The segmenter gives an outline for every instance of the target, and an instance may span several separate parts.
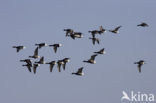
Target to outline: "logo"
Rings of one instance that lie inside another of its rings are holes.
[[[149,93],[150,94],[144,93],[131,91],[129,94],[124,91],[122,91],[122,95],[124,96],[121,97],[121,101],[125,101],[123,100],[127,101],[138,102],[154,102],[154,98],[155,100],[154,95],[155,94]]]

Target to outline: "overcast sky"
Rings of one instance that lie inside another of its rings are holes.
[[[152,93],[156,95],[156,84],[155,80],[156,76],[156,64],[155,66],[156,58],[156,14],[155,12],[156,8],[156,0],[0,0],[0,44],[1,50],[0,59],[1,63],[0,74],[0,102],[4,103],[60,103],[127,103],[125,102],[121,102],[122,91],[129,93],[133,90],[135,92],[148,93]],[[51,74],[49,71],[49,65],[42,65],[38,67],[36,75],[28,71],[26,67],[22,67],[23,63],[19,62],[20,59],[24,59],[33,54],[35,47],[34,43],[40,43],[44,42],[48,44],[60,43],[64,45],[58,49],[56,55],[51,47],[43,47],[39,52],[39,56],[45,56],[45,61],[58,60],[69,56],[72,60],[67,65],[66,71],[59,73],[56,66]],[[100,44],[93,45],[91,40],[87,39],[92,36],[87,31],[98,29],[101,24],[105,29],[109,30],[121,25],[122,27],[117,35],[109,32],[97,36],[101,40]],[[82,32],[85,38],[73,40],[70,38],[65,37],[65,33],[62,29],[71,28],[78,32]],[[96,56],[96,64],[88,64],[81,62],[84,60],[89,59],[93,52],[100,50],[100,49],[105,48],[107,54]],[[142,59],[148,63],[142,66],[142,73],[138,73],[137,66],[133,63]],[[71,75],[71,73],[77,71],[79,67],[84,67],[84,71],[85,75],[81,77],[79,76]],[[15,49],[11,47],[15,45],[23,45],[28,47],[17,54]],[[149,23],[149,27],[137,27],[137,24],[143,22]]]

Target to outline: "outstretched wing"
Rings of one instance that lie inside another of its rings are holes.
[[[98,55],[96,54],[94,55],[92,55],[90,59],[91,60],[95,60],[95,57]]]
[[[97,43],[100,44],[100,40],[98,39],[96,39]]]
[[[38,55],[38,47],[37,47],[34,52],[34,55]]]
[[[57,51],[57,47],[55,46],[53,47],[55,54]]]
[[[54,65],[55,64],[50,64],[50,72],[52,72]]]
[[[117,31],[123,26],[119,26],[115,28],[115,31]]]
[[[138,64],[138,69],[140,74],[141,72],[141,68],[142,64]]]
[[[80,68],[79,68],[77,72],[78,74],[81,73],[82,73],[83,67],[82,67]]]
[[[30,72],[31,72],[31,68],[32,67],[28,66],[27,67],[29,71]]]
[[[64,70],[65,70],[66,64],[66,62],[64,62],[63,65],[62,65]]]
[[[61,72],[61,68],[60,70],[61,67],[61,64],[59,62],[57,66],[59,72]]]

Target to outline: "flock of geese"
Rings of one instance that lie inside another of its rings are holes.
[[[61,65],[64,71],[66,69],[66,65],[69,61],[70,63],[70,58],[65,58],[61,60],[46,62],[45,63],[44,56],[40,57],[38,54],[39,49],[40,49],[47,46],[52,47],[53,47],[55,53],[57,53],[57,49],[63,45],[61,44],[57,44],[49,45],[45,43],[38,43],[40,44],[35,44],[35,46],[37,46],[35,50],[34,49],[34,54],[31,56],[29,56],[29,59],[24,59],[19,61],[21,62],[25,62],[27,64],[21,65],[27,67],[30,73],[32,70],[30,69],[34,68],[33,69],[34,74],[36,74],[36,71],[37,67],[41,65],[42,64],[48,64],[50,69],[50,72],[54,71],[53,70],[54,65],[58,64],[57,65],[58,71],[61,72]],[[96,35],[101,35],[101,34],[106,32],[106,28],[105,30],[101,25],[98,30],[87,31],[93,36],[88,38],[92,40],[93,45],[95,45],[95,43],[99,44],[100,42],[99,38],[96,38]],[[64,29],[64,30],[66,33],[65,37],[71,37],[72,39],[81,38],[83,37],[83,34],[80,32],[76,32],[72,29]],[[105,54],[106,52],[105,53],[105,48],[102,48],[101,50],[94,52],[94,54],[87,60],[82,61],[86,63],[94,64],[96,63],[95,58],[97,56],[100,54]],[[138,70],[140,74],[141,72],[141,68],[144,63],[145,65],[145,61],[143,60],[141,60],[137,62],[134,62],[134,64],[137,64]],[[72,73],[73,74],[80,76],[84,75],[83,70],[84,67],[80,67],[77,71]],[[120,26],[116,27],[116,28],[112,30],[107,30],[110,32],[115,33],[113,34],[117,34],[119,33],[119,29],[123,26]],[[13,46],[13,48],[16,48],[17,53],[22,50],[26,48],[25,46]],[[149,25],[147,23],[143,22],[142,23],[137,25],[137,26],[144,27],[148,27]],[[40,58],[40,60],[38,61],[33,62],[30,58],[36,59]]]

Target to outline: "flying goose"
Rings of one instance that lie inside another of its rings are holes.
[[[25,60],[20,60],[20,62],[25,62],[31,66],[32,68],[32,60],[28,59],[23,59]]]
[[[100,44],[100,40],[97,38],[93,38],[95,37],[91,38],[91,37],[88,39],[91,39],[94,46],[96,41],[99,45]]]
[[[26,64],[21,66],[26,66],[28,69],[30,73],[31,71],[31,67],[33,67],[29,64]]]
[[[44,57],[41,57],[39,61],[38,62],[34,62],[40,64],[45,64]]]
[[[28,56],[31,58],[35,58],[33,59],[40,58],[40,56],[38,56],[38,48],[40,47],[37,47],[34,52],[34,55],[32,56]]]
[[[54,52],[56,53],[57,52],[57,48],[61,47],[63,45],[61,44],[52,44],[54,45],[49,45],[50,47],[53,46]]]
[[[76,72],[71,73],[79,76],[83,76],[85,74],[81,71],[83,71],[83,67],[80,68],[76,71],[78,72]]]
[[[144,27],[148,27],[149,25],[147,23],[143,22],[142,23],[137,25],[138,26]]]
[[[21,50],[25,49],[27,47],[23,46],[14,46],[12,47],[17,49],[15,50],[18,52]]]
[[[91,58],[86,61],[84,59],[83,63],[84,62],[92,64],[95,64],[96,63],[95,58],[97,55],[97,54],[93,55],[92,54]]]
[[[99,28],[101,29],[97,32],[100,34],[101,34],[105,32],[107,31],[101,26]]]
[[[66,36],[72,35],[71,34],[75,31],[72,29],[64,29],[65,32],[66,30]]]
[[[117,27],[113,30],[108,30],[111,32],[116,34],[120,32],[118,30],[123,26],[119,26]]]
[[[97,30],[91,30],[93,31],[89,31],[87,32],[91,33],[92,37],[95,38],[95,34],[99,34],[99,31]]]
[[[106,48],[104,48],[96,52],[93,53],[99,54],[103,54],[107,53],[103,50]]]
[[[65,69],[66,63],[69,62],[70,62],[70,58],[65,58],[61,61],[63,61],[63,64],[62,64],[64,71]]]
[[[141,73],[141,68],[144,63],[145,65],[145,61],[144,60],[140,60],[140,61],[133,63],[135,64],[139,65],[138,66],[139,73]]]
[[[35,64],[37,63],[33,64],[33,70],[34,74],[36,74],[36,70],[39,65],[40,67],[40,64]]]
[[[56,63],[56,61],[52,61],[45,64],[49,64],[50,66],[49,65],[50,71],[51,73],[53,69],[53,68]]]
[[[38,43],[40,44],[36,44],[34,45],[39,47],[40,50],[43,46],[44,47],[49,45],[45,43]]]
[[[58,60],[57,63],[57,67],[59,72],[61,72],[61,65],[65,64],[64,63],[62,60]]]
[[[83,38],[83,34],[80,32],[74,32],[69,36],[73,39],[78,38]]]

